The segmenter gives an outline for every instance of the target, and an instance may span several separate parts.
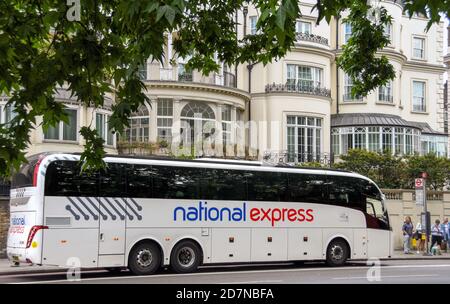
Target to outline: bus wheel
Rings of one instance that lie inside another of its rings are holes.
[[[195,271],[198,267],[201,261],[201,251],[196,243],[189,241],[182,241],[176,245],[173,249],[171,255],[171,266],[174,271],[178,273],[186,273]]]
[[[157,245],[153,243],[149,242],[145,242],[137,245],[131,250],[128,261],[128,267],[133,274],[138,275],[149,275],[155,273],[159,268],[161,264],[161,254],[159,249]]]
[[[336,239],[332,241],[331,241],[327,248],[326,261],[327,265],[332,267],[341,266],[345,263],[349,255],[349,250],[347,245],[345,241],[341,239]]]

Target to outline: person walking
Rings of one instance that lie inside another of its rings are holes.
[[[410,252],[410,247],[411,239],[413,232],[413,225],[410,216],[406,216],[405,219],[404,223],[402,227],[403,236],[404,240],[404,252],[405,254],[409,254]]]
[[[444,222],[441,225],[441,231],[443,235],[442,246],[441,244],[441,249],[447,251],[449,244],[450,235],[448,218],[444,218]]]
[[[431,241],[430,252],[435,244],[439,245],[440,247],[441,243],[443,237],[443,233],[441,229],[440,220],[438,219],[436,219],[434,224],[431,229]]]

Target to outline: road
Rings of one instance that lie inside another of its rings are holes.
[[[68,281],[65,273],[42,273],[1,275],[0,283],[8,283],[31,284],[39,283],[68,284],[92,284],[99,283],[106,284],[110,283],[119,284],[206,284],[304,284],[319,283],[323,284],[386,283],[450,283],[450,260],[425,260],[403,261],[382,261],[379,269],[371,268],[364,262],[353,262],[343,267],[335,268],[330,268],[321,263],[307,263],[301,266],[290,263],[263,265],[243,265],[203,267],[196,273],[188,274],[176,274],[168,270],[163,270],[157,274],[150,276],[133,276],[127,270],[117,274],[112,274],[104,270],[82,271],[80,281]],[[369,273],[372,281],[367,280],[367,273]],[[378,272],[380,280],[376,281]]]

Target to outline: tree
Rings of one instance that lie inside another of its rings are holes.
[[[250,1],[192,0],[109,0],[84,1],[73,0],[71,6],[60,0],[7,0],[0,3],[0,92],[10,96],[9,103],[14,105],[17,116],[7,125],[0,125],[0,175],[7,175],[25,161],[24,151],[29,143],[29,130],[36,127],[36,117],[42,116],[44,130],[62,120],[67,121],[63,105],[55,101],[53,96],[58,86],[67,85],[72,93],[83,104],[98,107],[103,105],[105,92],[115,92],[117,102],[114,106],[110,126],[115,132],[122,132],[128,121],[130,114],[146,101],[145,87],[138,77],[138,68],[148,58],[161,61],[164,55],[165,32],[178,31],[177,37],[174,41],[174,50],[182,57],[191,56],[186,68],[195,68],[206,74],[219,68],[214,59],[216,53],[219,60],[228,64],[251,62],[267,63],[286,54],[295,42],[295,23],[300,14],[297,0],[254,0]],[[382,34],[383,26],[391,21],[385,10],[381,10],[379,21],[371,22],[373,14],[365,0],[320,0],[315,7],[319,13],[318,22],[338,17],[347,9],[351,11],[347,20],[356,29],[337,64],[353,78],[355,85],[354,94],[364,95],[393,77],[393,68],[384,57],[376,58],[375,52],[387,44],[387,40]],[[99,169],[103,166],[103,140],[90,125],[79,130],[86,143],[82,156],[83,168]],[[247,5],[253,5],[261,12],[257,24],[258,34],[238,38],[235,31],[235,12]],[[440,21],[440,12],[449,15],[449,0],[418,1],[406,0],[405,11],[410,15],[417,12],[430,15],[430,24]]]
[[[450,160],[444,157],[437,157],[435,153],[430,153],[423,156],[416,155],[408,158],[407,175],[408,184],[412,189],[413,185],[414,179],[420,177],[421,172],[426,172],[428,176],[427,179],[427,186],[434,190],[438,190],[443,188],[447,183],[449,179],[450,167]]]

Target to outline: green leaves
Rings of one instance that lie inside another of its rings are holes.
[[[88,127],[83,127],[80,129],[80,133],[83,137],[85,141],[84,151],[81,155],[80,159],[81,167],[82,171],[95,171],[106,168],[106,165],[103,159],[106,154],[104,151],[104,141],[98,134],[96,130],[91,129]]]

